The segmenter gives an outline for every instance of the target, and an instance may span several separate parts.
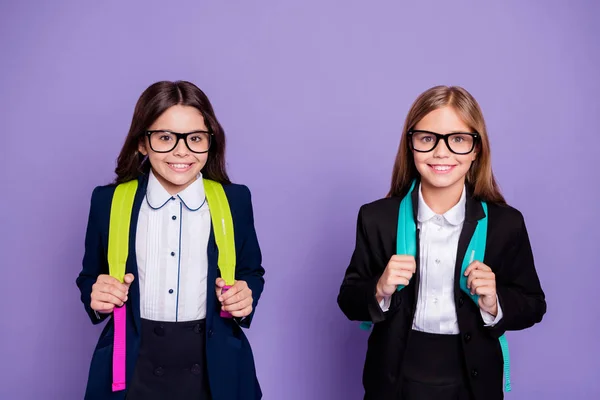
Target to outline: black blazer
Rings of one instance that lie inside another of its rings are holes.
[[[264,270],[261,264],[261,253],[254,226],[250,191],[243,185],[228,184],[223,186],[229,203],[233,219],[236,254],[236,279],[246,281],[252,292],[254,301],[252,313],[240,322],[219,317],[220,306],[214,288],[214,283],[219,274],[217,264],[218,254],[212,226],[208,244],[208,264],[206,326],[206,352],[208,373],[213,399],[234,400],[259,400],[262,396],[256,374],[252,350],[240,326],[249,327],[264,285]],[[107,251],[110,210],[115,184],[96,188],[93,192],[85,242],[85,252],[82,269],[76,281],[81,293],[81,300],[92,322],[97,325],[109,316],[103,314],[99,320],[90,306],[92,286],[100,274],[108,274]],[[111,317],[98,341],[91,363],[85,400],[121,400],[125,398],[126,391],[111,392],[112,366],[112,356],[114,329]],[[126,381],[129,386],[133,374],[140,344],[140,298],[139,279],[135,279],[130,288],[127,304],[126,337]],[[136,230],[139,211],[147,189],[147,175],[138,178],[139,184],[135,197],[130,228],[129,254],[125,271],[137,277],[138,273],[135,252]]]
[[[502,320],[495,327],[485,327],[477,305],[463,293],[459,286],[459,277],[463,259],[478,221],[485,216],[481,203],[473,198],[468,188],[465,220],[459,240],[455,271],[455,302],[459,328],[462,336],[462,347],[471,388],[476,400],[494,400],[503,398],[503,361],[498,339],[506,330],[521,330],[541,321],[546,311],[546,302],[534,265],[534,260],[522,213],[507,205],[488,204],[488,230],[484,263],[492,269],[496,277],[497,293],[503,312]],[[417,253],[417,271],[409,285],[392,296],[389,311],[383,313],[375,297],[377,283],[389,260],[396,252],[397,223],[401,197],[390,197],[361,206],[358,216],[356,246],[339,292],[338,303],[341,309],[351,321],[374,321],[373,330],[369,338],[367,354],[363,374],[363,383],[365,390],[365,399],[382,400],[399,398],[403,357],[415,312],[419,282],[419,262]],[[418,191],[412,192],[415,221],[417,215]]]

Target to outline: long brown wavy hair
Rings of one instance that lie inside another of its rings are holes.
[[[491,165],[491,152],[484,117],[479,105],[472,95],[462,87],[454,86],[435,86],[422,93],[414,102],[406,118],[393,170],[391,186],[388,196],[403,196],[408,191],[412,181],[421,178],[415,165],[412,151],[409,146],[407,132],[429,113],[437,109],[448,106],[453,108],[466,125],[479,134],[479,138],[476,149],[478,153],[466,176],[466,183],[471,189],[472,196],[477,199],[494,203],[505,204],[505,200],[501,193],[494,176]]]
[[[145,131],[169,108],[175,105],[191,106],[197,109],[203,117],[207,128],[213,135],[206,164],[202,170],[203,177],[225,184],[230,183],[225,166],[225,133],[215,116],[212,105],[204,92],[192,83],[185,81],[161,81],[153,84],[144,91],[137,102],[129,131],[117,160],[115,184],[129,181],[149,172],[150,162],[144,162],[144,156],[138,150],[139,145],[144,139]]]

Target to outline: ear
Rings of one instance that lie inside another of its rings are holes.
[[[472,162],[476,161],[480,150],[480,147],[478,143],[475,147],[474,151],[472,153]]]
[[[144,140],[140,140],[138,146],[138,150],[142,155],[147,156],[148,152],[147,153],[146,145]]]

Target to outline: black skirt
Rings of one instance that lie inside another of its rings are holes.
[[[160,322],[141,319],[141,342],[139,354],[131,384],[127,394],[126,400],[210,400],[210,393],[206,367],[205,344],[205,320],[201,320],[186,322]]]
[[[403,363],[402,373],[401,400],[472,400],[464,363],[459,335],[444,335],[427,333],[413,330],[410,334]]]

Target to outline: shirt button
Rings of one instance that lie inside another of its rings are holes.
[[[202,371],[202,369],[199,364],[194,364],[191,368],[191,373],[195,375],[200,375]]]
[[[175,256],[175,252],[171,252],[171,254],[170,252],[171,256]]]
[[[441,260],[440,259],[436,259],[435,262],[436,264],[440,264]]]
[[[174,292],[173,289],[169,289],[168,293],[169,291],[169,294],[172,294]]]
[[[175,216],[176,215],[172,216],[172,220],[176,220],[178,218]]]

